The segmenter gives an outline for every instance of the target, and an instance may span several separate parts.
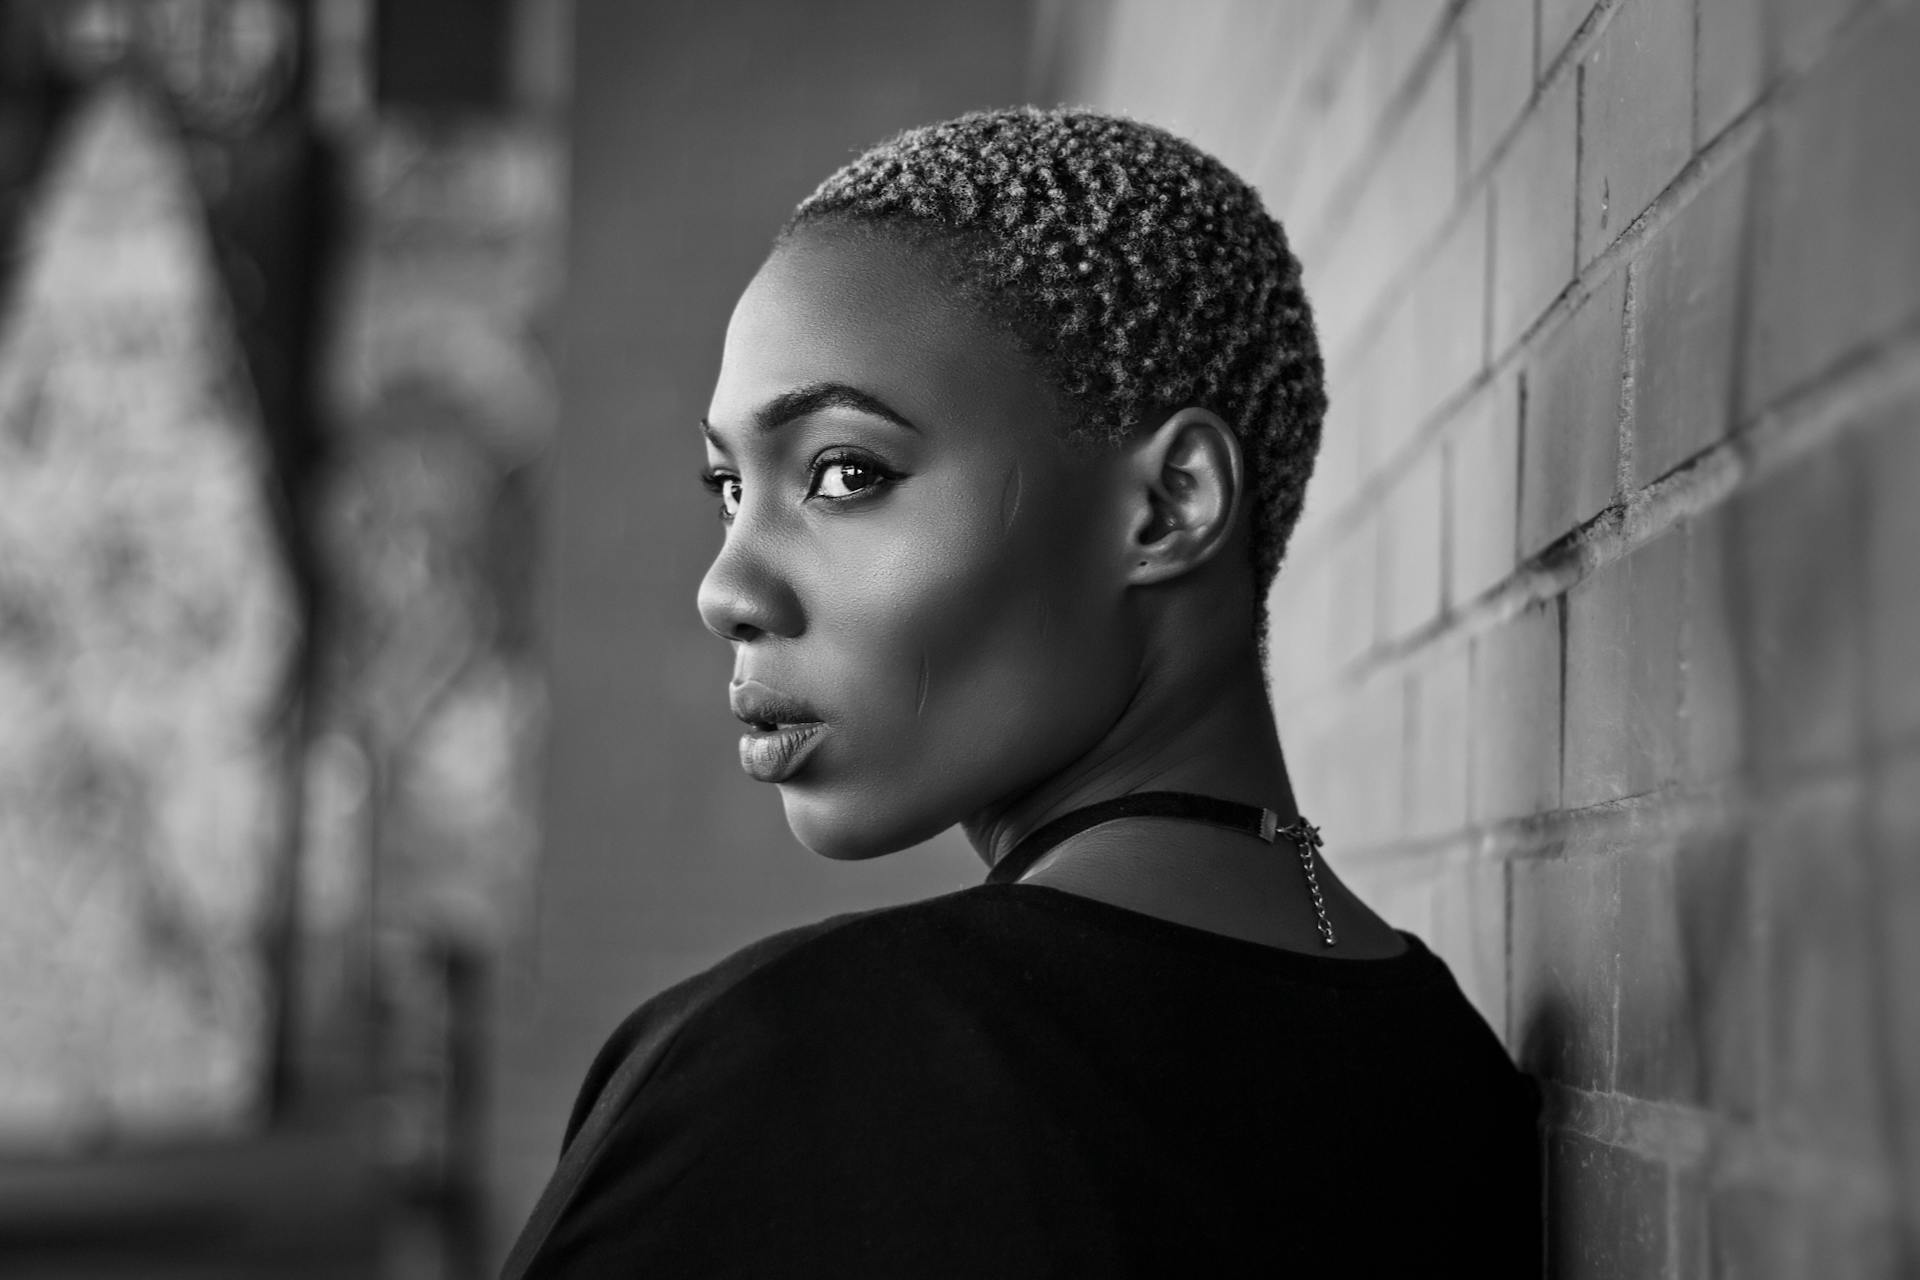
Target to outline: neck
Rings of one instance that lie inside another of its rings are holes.
[[[1195,664],[1180,672],[1149,671],[1117,722],[1093,751],[1033,789],[965,820],[962,827],[976,852],[991,867],[1028,834],[1062,814],[1098,801],[1147,790],[1189,791],[1274,809],[1284,824],[1298,815],[1256,652],[1250,644],[1213,664]]]

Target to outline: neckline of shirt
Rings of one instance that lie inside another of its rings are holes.
[[[1259,969],[1267,973],[1335,985],[1370,986],[1400,986],[1432,980],[1437,959],[1416,934],[1396,929],[1407,945],[1395,955],[1380,957],[1347,957],[1311,953],[1232,936],[1156,916],[1044,884],[1017,882],[974,886],[966,892],[1016,899],[1108,929],[1126,932],[1164,944]]]

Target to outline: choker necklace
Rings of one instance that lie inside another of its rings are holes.
[[[1313,851],[1322,844],[1318,829],[1301,817],[1282,827],[1278,815],[1272,809],[1181,791],[1153,791],[1124,795],[1069,811],[1029,834],[988,871],[987,884],[1017,883],[1045,853],[1066,839],[1096,825],[1126,817],[1153,816],[1199,821],[1246,833],[1271,845],[1283,835],[1296,845],[1317,918],[1317,927],[1325,945],[1334,946],[1335,937],[1316,878]]]

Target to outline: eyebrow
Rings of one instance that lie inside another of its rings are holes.
[[[755,428],[761,433],[772,432],[794,421],[828,408],[850,409],[883,419],[910,431],[919,432],[917,426],[877,397],[849,384],[826,381],[809,384],[780,394],[756,410],[752,416]],[[700,424],[703,436],[717,445],[721,444],[708,419],[702,418]]]

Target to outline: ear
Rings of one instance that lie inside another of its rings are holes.
[[[1128,444],[1123,462],[1129,535],[1127,581],[1133,584],[1160,582],[1185,574],[1212,558],[1230,539],[1242,501],[1245,474],[1240,442],[1221,418],[1210,410],[1190,406],[1173,413],[1155,430]]]

